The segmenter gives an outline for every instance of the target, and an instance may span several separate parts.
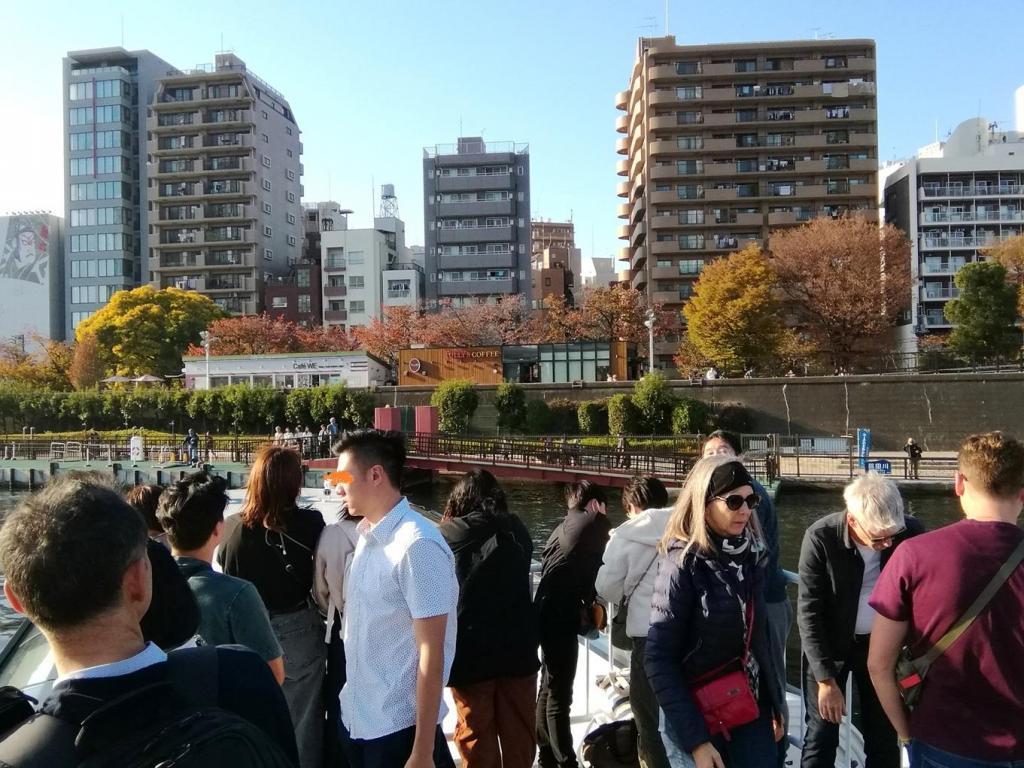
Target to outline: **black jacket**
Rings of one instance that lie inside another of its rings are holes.
[[[530,569],[533,547],[528,531],[520,519],[512,514],[499,516],[483,510],[476,510],[464,516],[442,523],[439,529],[453,552],[460,589],[457,613],[457,635],[455,655],[448,683],[454,687],[505,677],[522,677],[535,673],[540,666],[537,650],[539,644],[536,615],[531,599]]]
[[[661,561],[652,600],[651,621],[645,651],[645,670],[670,730],[676,737],[682,750],[690,751],[710,738],[704,719],[691,692],[689,682],[743,655],[746,635],[743,603],[753,600],[754,624],[751,640],[751,652],[759,667],[759,700],[777,712],[785,711],[784,693],[778,688],[773,657],[768,653],[764,591],[767,562],[766,554],[743,566],[741,579],[715,555],[704,555],[692,550],[683,556],[684,542],[676,541]]]
[[[606,515],[570,509],[563,520],[551,534],[543,552],[541,580],[534,598],[539,610],[541,632],[579,630],[580,606],[594,601],[596,597],[595,581],[611,529]]]
[[[807,529],[803,539],[799,563],[799,590],[797,619],[803,652],[817,681],[837,677],[851,649],[855,634],[856,619],[864,570],[864,563],[850,535],[845,511],[831,514],[820,519]],[[894,550],[902,541],[924,532],[923,525],[908,514],[905,518],[906,530],[897,536],[892,546],[881,552],[881,568],[885,567]]]

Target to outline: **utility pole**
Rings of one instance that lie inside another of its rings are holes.
[[[210,349],[212,342],[217,339],[208,331],[205,330],[200,332],[202,344],[205,350],[205,380],[205,389],[211,389],[210,364]]]
[[[648,330],[649,352],[649,372],[652,373],[655,369],[654,346],[654,337],[655,313],[653,309],[648,309],[644,323]]]

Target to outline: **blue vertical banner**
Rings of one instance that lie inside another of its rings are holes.
[[[871,449],[871,430],[866,428],[857,428],[857,446],[859,463],[859,468],[864,471],[867,467],[867,464]]]

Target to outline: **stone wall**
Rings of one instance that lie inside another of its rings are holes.
[[[1007,373],[820,377],[781,379],[731,379],[691,384],[683,380],[670,382],[677,395],[701,400],[711,404],[736,403],[746,408],[751,418],[751,432],[775,432],[785,435],[850,435],[860,426],[872,429],[874,450],[898,450],[911,435],[927,450],[955,451],[962,439],[970,433],[1000,429],[1024,438],[1024,372]],[[632,390],[631,382],[590,383],[581,388],[568,385],[524,385],[530,398],[583,400],[597,399]],[[377,390],[378,404],[395,406],[429,404],[431,388],[389,387]],[[472,424],[481,433],[495,432],[494,386],[479,386],[480,404]]]

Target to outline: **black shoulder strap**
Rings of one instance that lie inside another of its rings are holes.
[[[0,744],[0,768],[61,768],[77,766],[80,762],[75,743],[78,726],[48,714],[37,713],[7,736]]]

